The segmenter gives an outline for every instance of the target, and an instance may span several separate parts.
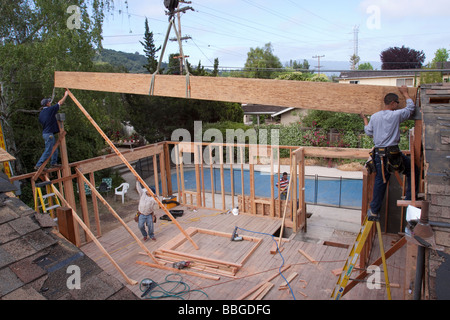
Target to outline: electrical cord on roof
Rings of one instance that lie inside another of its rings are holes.
[[[260,234],[270,236],[275,243],[277,247],[277,251],[280,256],[282,259],[282,263],[278,269],[281,276],[284,279],[288,286],[292,296],[293,296],[294,300],[296,300],[295,296],[291,287],[289,283],[282,273],[281,270],[284,265],[285,261],[279,249],[278,244],[273,235],[266,233],[248,230],[238,227],[237,227],[238,229],[252,233]]]

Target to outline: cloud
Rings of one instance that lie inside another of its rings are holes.
[[[379,8],[382,19],[386,19],[417,18],[444,17],[448,17],[450,14],[450,7],[448,4],[448,0],[394,0],[396,1],[388,0],[362,0],[359,7],[362,11],[367,13],[368,8]]]

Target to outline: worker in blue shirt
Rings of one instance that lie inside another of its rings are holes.
[[[45,148],[43,153],[39,160],[34,168],[37,171],[41,166],[49,157],[54,146],[56,142],[55,136],[59,131],[59,127],[56,118],[56,114],[58,113],[59,109],[64,103],[68,95],[67,89],[62,99],[56,104],[52,106],[50,98],[43,99],[41,102],[41,107],[39,115],[39,121],[43,128],[42,135],[45,142]],[[58,160],[58,149],[56,149],[51,158],[50,163],[51,167],[59,167]]]
[[[384,99],[384,109],[372,115],[369,122],[361,112],[360,116],[364,121],[364,126],[365,133],[373,138],[375,147],[372,153],[372,159],[375,166],[376,175],[373,190],[373,197],[368,210],[368,216],[370,220],[376,221],[380,218],[379,213],[381,208],[390,174],[397,171],[407,176],[407,183],[406,200],[411,200],[411,163],[410,158],[402,154],[398,146],[400,139],[400,124],[409,119],[415,112],[415,105],[409,94],[406,86],[401,86],[399,90],[406,100],[406,108],[399,108],[400,104],[398,95],[394,93],[387,94]],[[415,167],[415,173],[416,191],[417,193],[418,171]]]

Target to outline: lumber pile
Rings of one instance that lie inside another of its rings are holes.
[[[209,256],[207,252],[198,251],[194,254],[177,250],[182,244],[186,242],[186,238],[181,234],[180,234],[171,240],[152,253],[159,262],[167,264],[171,264],[183,261],[189,261],[190,263],[188,269],[205,272],[221,276],[235,278],[236,274],[242,267],[248,259],[258,247],[262,241],[262,239],[248,236],[242,236],[243,240],[253,243],[251,247],[244,255],[240,261],[229,261],[221,259],[215,259]],[[191,227],[186,229],[186,233],[191,237],[197,234],[204,234],[231,239],[232,234],[211,230]]]

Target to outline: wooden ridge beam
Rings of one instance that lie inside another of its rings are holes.
[[[314,82],[282,80],[191,76],[189,77],[191,98],[194,99],[269,105],[340,112],[372,114],[382,109],[384,96],[391,92],[398,93],[398,87],[384,86],[344,84],[321,82]],[[149,95],[153,76],[149,74],[76,72],[55,71],[55,87],[73,89],[134,94]],[[158,75],[154,79],[154,95],[167,97],[186,98],[186,76],[168,75]],[[417,93],[417,88],[409,88],[410,97],[415,97]],[[404,98],[399,94],[401,105],[405,105]]]

